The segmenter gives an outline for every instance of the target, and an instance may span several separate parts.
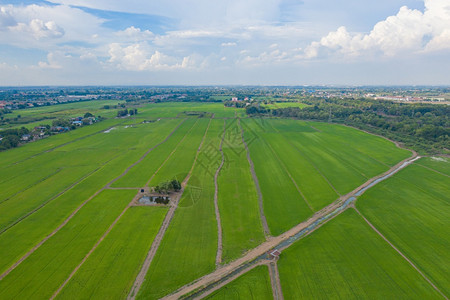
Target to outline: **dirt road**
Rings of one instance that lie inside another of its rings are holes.
[[[341,197],[336,201],[316,213],[309,219],[297,225],[286,232],[276,237],[272,237],[262,244],[246,253],[244,256],[218,269],[213,272],[202,277],[193,282],[182,287],[173,293],[163,298],[164,299],[178,299],[184,295],[207,286],[217,281],[226,276],[240,267],[244,264],[251,261],[272,249],[308,227],[323,217],[337,210],[344,205],[347,200],[359,193],[358,196],[365,191],[364,189],[376,181],[382,178],[395,173],[406,165],[404,164],[415,160],[417,155],[414,153],[412,157],[404,160],[396,165],[386,172],[369,180],[351,192]]]
[[[267,223],[266,217],[264,213],[262,192],[261,191],[259,182],[254,168],[254,164],[250,156],[250,152],[247,144],[244,137],[244,133],[243,128],[240,121],[240,118],[238,118],[238,124],[241,130],[241,137],[246,151],[247,157],[248,162],[249,162],[251,174],[257,191],[258,196],[259,212],[261,220],[261,221],[266,238],[270,236],[270,231],[269,227]]]
[[[215,189],[214,197],[215,215],[218,228],[218,247],[216,257],[216,265],[217,267],[221,264],[222,260],[222,252],[223,248],[222,237],[222,226],[219,208],[218,203],[218,177],[221,170],[224,164],[225,156],[224,158],[223,148],[223,144],[225,136],[226,125],[226,121],[224,119],[223,135],[220,143],[219,150],[221,154],[221,163],[216,172],[214,177]]]
[[[2,274],[0,276],[0,281],[11,272],[27,258],[39,248],[49,239],[53,236],[67,224],[84,206],[104,190],[109,188],[112,184],[124,176],[128,173],[130,169],[139,163],[154,149],[168,140],[173,134],[181,125],[185,120],[182,120],[175,128],[163,141],[156,145],[152,147],[140,157],[140,159],[131,165],[121,174],[117,177],[112,180],[103,187],[97,191],[74,210],[55,230],[48,235],[35,246],[30,250],[9,268]]]
[[[128,296],[127,299],[135,299],[144,281],[146,275],[150,267],[152,261],[172,220],[175,212],[177,208],[182,195],[189,180],[196,164],[199,154],[202,148],[204,142],[211,123],[211,119],[210,119],[201,142],[197,150],[195,158],[192,166],[188,174],[181,184],[181,191],[178,196],[172,203],[170,208],[157,235],[154,240],[138,275],[137,276]]]

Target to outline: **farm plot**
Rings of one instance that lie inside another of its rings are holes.
[[[450,176],[450,158],[446,157],[426,157],[417,162],[415,162],[419,165],[430,168],[432,170],[443,174],[444,175]]]
[[[6,151],[0,152],[0,170],[12,165],[22,163],[23,161],[52,150],[67,144],[73,143],[91,136],[102,132],[107,129],[123,122],[123,120],[109,119],[111,120],[105,120],[101,122],[62,134],[56,135],[27,144],[23,146]]]
[[[173,291],[179,287],[205,274],[214,270],[218,239],[217,226],[214,210],[214,194],[215,190],[214,179],[214,173],[220,164],[221,158],[219,150],[220,141],[223,131],[223,120],[212,119],[205,140],[189,181],[170,225],[152,262],[143,284],[138,294],[137,299],[157,299]]]
[[[64,288],[61,291],[56,299],[125,299],[152,243],[167,211],[167,208],[157,207],[130,207],[110,233],[86,261]]]
[[[311,299],[330,298],[353,299],[439,299],[440,295],[423,278],[414,268],[369,227],[355,211],[350,209],[325,225],[312,234],[297,242],[283,252],[278,263],[282,288],[285,299]]]
[[[270,231],[274,235],[278,235],[299,223],[310,215],[311,211],[297,189],[294,183],[289,176],[287,170],[280,160],[280,155],[285,155],[285,153],[278,154],[274,152],[263,136],[263,132],[264,128],[259,126],[252,120],[242,120],[241,122],[244,129],[245,140],[248,141],[248,145],[253,162],[255,166],[255,171],[259,181],[263,198],[264,211]]]
[[[101,193],[84,207],[80,211],[71,221],[32,254],[0,282],[0,299],[48,299],[63,282],[127,205],[133,198],[136,192],[127,190],[123,191],[113,191],[109,190]]]
[[[173,118],[177,117],[181,113],[187,111],[209,112],[214,114],[215,118],[234,117],[235,109],[226,107],[221,103],[201,103],[187,102],[183,103],[169,102],[165,102],[163,103],[150,103],[139,109],[139,115],[136,117],[143,118],[153,119],[158,118]]]
[[[164,122],[168,121],[179,126],[176,130],[174,125],[169,132],[165,132],[166,136],[168,136],[172,130],[175,130],[171,136],[162,144],[157,147],[141,162],[135,166],[123,177],[111,185],[114,187],[143,187],[146,183],[163,163],[169,155],[186,136],[196,122],[195,118],[188,120],[165,120]],[[168,129],[162,129],[165,131]]]
[[[398,248],[435,284],[448,296],[450,292],[450,286],[448,282],[450,271],[450,255],[448,250],[450,246],[450,195],[449,190],[450,178],[423,167],[421,164],[427,165],[430,160],[422,159],[381,183],[367,191],[356,203],[359,210],[378,230]],[[441,170],[449,172],[450,168],[449,163],[442,163]]]
[[[333,137],[332,133],[328,134],[321,131],[305,132],[298,133],[295,129],[289,131],[286,125],[290,122],[295,123],[299,121],[283,120],[271,123],[282,135],[286,137],[297,150],[299,154],[307,158],[340,194],[346,194],[372,177],[389,169],[389,165],[382,161],[374,159],[362,151],[358,151]],[[403,159],[409,156],[406,151],[395,147],[394,143],[390,143],[383,139],[365,134],[375,140],[380,142],[378,149],[385,152],[395,155],[400,153]],[[342,127],[350,133],[357,130],[350,128]],[[309,126],[304,122],[300,122],[303,126]],[[331,125],[334,127],[341,127],[343,126]],[[283,125],[279,128],[279,122]]]
[[[234,280],[205,298],[206,299],[216,300],[223,299],[252,299],[256,300],[263,299],[273,299],[271,284],[267,266],[263,265],[257,267]]]
[[[129,143],[134,143],[134,149],[148,147],[148,144],[164,138],[158,130],[152,131],[147,131],[143,128],[139,128],[139,132],[128,130],[122,134],[120,129],[116,130],[111,137],[104,135],[90,137],[75,144],[69,144],[54,151],[29,160],[21,164],[12,166],[6,169],[5,174],[16,174],[13,185],[8,181],[0,185],[9,185],[5,196],[0,196],[0,231],[46,204],[68,188],[93,172],[101,165],[117,156],[116,147],[120,147],[122,152]],[[36,176],[41,181],[29,188],[23,188],[22,183],[35,180],[26,170],[43,169],[44,177]],[[48,173],[53,173],[53,176],[47,176]],[[157,123],[156,129],[161,126]],[[162,134],[167,134],[165,129]],[[120,136],[120,139],[114,139]]]
[[[155,175],[149,183],[149,186],[155,186],[161,182],[175,178],[182,182],[186,177],[194,162],[195,155],[206,131],[211,119],[199,118],[190,131],[186,134],[186,138],[182,140],[171,157],[168,159]]]
[[[264,240],[264,235],[258,205],[258,197],[256,188],[250,170],[250,166],[247,160],[247,153],[242,141],[241,132],[237,119],[227,120],[223,149],[225,160],[223,167],[219,175],[219,192],[218,196],[219,208],[222,220],[223,236],[223,261],[227,262],[240,256],[247,250],[255,247]]]
[[[101,135],[102,138],[109,140],[105,142],[108,147],[102,147],[97,150],[105,153],[114,152],[114,148],[122,146],[116,142],[121,141],[126,143],[131,139],[140,137],[146,139],[149,144],[145,144],[139,145],[139,148],[129,149],[125,147],[116,153],[116,157],[100,165],[98,170],[64,193],[43,207],[0,235],[0,248],[3,253],[0,256],[0,271],[2,272],[9,266],[26,253],[26,251],[36,244],[59,225],[66,218],[80,205],[109,182],[126,170],[131,164],[135,162],[147,151],[149,147],[155,144],[164,137],[159,137],[150,131],[145,134],[145,127],[142,132],[134,134],[128,133],[123,133],[119,130],[114,133]],[[69,165],[74,163],[68,155],[66,160]],[[94,159],[100,155],[96,154],[90,157]],[[77,153],[77,150],[72,150],[71,155]],[[86,153],[81,150],[81,154]]]

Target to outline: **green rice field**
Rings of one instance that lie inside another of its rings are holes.
[[[372,178],[380,175],[412,155],[411,151],[398,147],[391,141],[343,125],[288,119],[247,117],[245,109],[225,107],[222,103],[179,102],[139,103],[137,115],[116,119],[117,109],[103,109],[104,105],[118,104],[112,100],[75,103],[21,110],[21,123],[12,126],[33,126],[60,118],[67,118],[90,112],[107,118],[97,123],[0,152],[0,299],[128,299],[160,299],[180,289],[185,290],[202,277],[214,272],[231,271],[237,269],[236,261],[247,255],[243,264],[256,261],[262,264],[212,292],[207,299],[273,299],[272,283],[265,254],[254,255],[255,249],[286,238],[283,234],[301,223],[317,216]],[[361,215],[351,207],[283,250],[277,262],[283,296],[287,299],[437,299],[450,295],[449,217],[450,158],[435,156],[421,158],[389,178],[368,189],[355,203]],[[160,194],[152,187],[175,179],[182,184],[181,190]],[[162,196],[171,198],[168,204],[142,201]],[[279,107],[302,106],[300,102],[271,103]],[[390,241],[391,246],[364,220],[363,216]],[[148,257],[149,269],[138,278]],[[393,247],[402,252],[423,276],[404,258]]]

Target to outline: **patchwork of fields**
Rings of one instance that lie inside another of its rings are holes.
[[[224,107],[222,103],[151,103],[139,108],[139,114],[129,118],[110,118],[101,122],[0,153],[0,299],[126,299],[158,299],[238,259],[253,249],[314,216],[372,178],[385,172],[401,161],[411,156],[411,152],[397,147],[390,141],[350,128],[333,124],[270,118],[260,119],[246,118],[244,110]],[[450,273],[449,234],[441,228],[450,228],[449,208],[450,164],[446,158],[422,158],[390,178],[378,184],[359,197],[356,206],[361,215],[351,208],[311,234],[284,250],[278,263],[281,286],[285,298],[320,298],[329,295],[344,298],[438,298],[442,296],[426,279],[448,297],[450,290],[447,279]],[[268,268],[262,264],[209,295],[213,299],[264,299],[273,297]],[[142,190],[176,178],[182,183],[182,189],[168,205],[136,205]],[[71,104],[23,113],[23,117],[70,116],[81,113],[82,106]],[[414,264],[418,271],[369,226],[373,226]],[[93,101],[85,109],[96,111],[105,103]],[[146,262],[149,266],[142,278],[138,277]],[[133,285],[140,287],[130,294]]]

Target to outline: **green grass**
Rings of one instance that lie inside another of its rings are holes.
[[[223,299],[252,299],[256,300],[263,299],[273,299],[271,284],[267,266],[263,265],[264,266],[259,266],[239,277],[205,298],[214,300]]]
[[[83,127],[73,131],[48,137],[49,138],[42,139],[35,142],[28,143],[23,146],[5,151],[0,152],[0,168],[1,170],[13,164],[17,164],[36,155],[44,154],[46,152],[66,144],[76,143],[80,140],[104,131],[108,128],[121,123],[123,120],[110,119],[88,126]]]
[[[59,294],[57,299],[124,299],[126,298],[155,237],[167,211],[167,208],[149,207],[131,207],[123,216],[110,233],[78,271]]]
[[[448,249],[450,248],[450,236],[448,228],[450,228],[450,178],[423,167],[419,164],[429,164],[430,160],[423,159],[401,171],[389,179],[380,183],[362,195],[356,204],[359,209],[369,220],[375,226],[410,259],[446,294],[450,295],[450,287],[448,283],[448,276],[450,272],[450,257]],[[450,168],[448,163],[442,162],[442,171],[448,172]]]
[[[427,157],[422,159],[416,163],[429,168],[433,170],[444,174],[450,176],[450,158],[446,157]]]
[[[219,174],[218,187],[219,185],[218,195],[219,209],[221,217],[223,233],[223,262],[227,262],[239,257],[249,249],[253,248],[265,240],[258,205],[258,197],[255,185],[250,170],[250,166],[247,159],[247,153],[241,138],[241,129],[236,119],[227,120],[223,149],[225,159],[223,167]]]
[[[213,120],[212,120],[204,143],[191,177],[170,225],[154,258],[138,296],[139,299],[157,299],[173,291],[179,287],[215,269],[215,258],[217,250],[217,225],[214,212],[214,173],[220,163],[219,147],[221,134],[223,130],[223,120]]]
[[[108,133],[90,137],[76,144],[79,148],[74,148],[75,144],[69,144],[59,149],[28,160],[22,164],[30,164],[30,169],[36,161],[46,159],[49,166],[43,165],[43,169],[57,166],[59,164],[64,164],[66,168],[71,165],[77,166],[85,163],[98,164],[98,170],[66,192],[0,235],[0,248],[3,252],[0,256],[0,271],[3,271],[23,255],[60,224],[74,209],[113,179],[122,173],[128,167],[135,162],[153,145],[164,138],[160,135],[158,129],[167,121],[161,121],[161,124],[147,124],[141,126],[139,130],[119,128]],[[26,170],[21,169],[21,165],[12,166],[24,173],[26,179]],[[36,169],[41,165],[37,164]],[[128,148],[131,142],[132,146]],[[14,181],[15,185],[19,183]]]
[[[299,102],[274,102],[274,103],[262,105],[266,108],[272,109],[276,109],[292,107],[297,107],[301,108],[308,107],[309,105]]]
[[[155,186],[162,182],[176,178],[181,182],[185,179],[193,164],[198,149],[211,119],[198,119],[189,132],[186,134],[185,139],[180,142],[173,154],[164,164],[149,183],[149,186]]]
[[[134,197],[137,191],[115,191],[109,190],[101,193],[89,203],[65,226],[38,249],[0,282],[0,299],[48,299],[64,281],[103,234],[114,220]]]
[[[114,187],[143,187],[147,182],[164,162],[170,154],[191,129],[197,120],[192,119],[190,120],[168,120],[172,125],[168,128],[163,128],[164,138],[168,136],[179,124],[180,126],[167,141],[152,150],[146,158],[140,163],[132,168],[127,174],[112,185]]]
[[[6,128],[20,127],[24,126],[30,129],[41,124],[51,124],[53,119],[76,117],[80,116],[83,117],[85,113],[89,112],[96,116],[109,117],[115,117],[118,112],[114,109],[106,110],[101,108],[105,105],[115,105],[124,101],[98,100],[91,101],[87,101],[39,107],[20,110],[17,110],[10,114],[5,115],[5,119],[8,118],[12,120],[20,115],[21,117],[16,121],[11,121],[11,124],[1,127]]]
[[[262,193],[264,212],[272,235],[278,235],[294,226],[309,216],[311,212],[306,203],[302,198],[291,179],[289,177],[286,170],[280,163],[277,156],[258,132],[258,136],[255,135],[256,130],[252,125],[253,120],[241,120],[245,133],[245,138],[248,143],[251,156]]]
[[[440,299],[439,295],[421,276],[418,272],[366,224],[362,218],[353,210],[348,210],[312,234],[297,242],[283,252],[278,263],[284,299],[418,299]]]

